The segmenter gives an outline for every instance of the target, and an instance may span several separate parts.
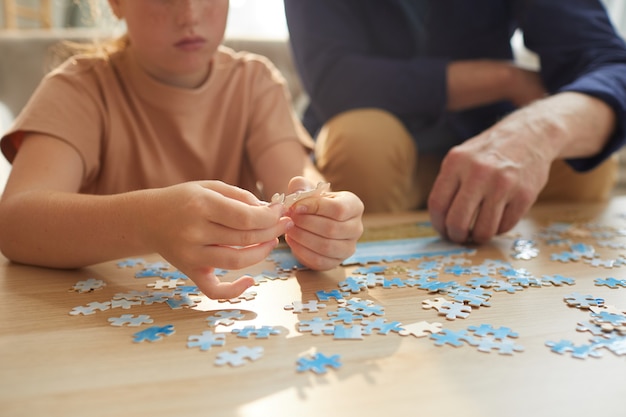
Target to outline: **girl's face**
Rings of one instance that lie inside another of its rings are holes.
[[[211,59],[223,39],[228,14],[229,0],[108,0],[117,18],[125,19],[130,43],[130,50],[144,69],[154,77],[162,82],[179,87],[193,88],[201,84],[209,74]]]

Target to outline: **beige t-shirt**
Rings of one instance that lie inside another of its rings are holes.
[[[37,132],[55,137],[68,143],[78,151],[84,163],[84,175],[80,192],[95,194],[111,194],[140,189],[162,187],[186,181],[215,179],[256,192],[255,164],[261,154],[271,147],[284,141],[300,141],[306,148],[311,146],[311,139],[301,125],[293,111],[284,78],[270,62],[261,56],[220,47],[214,58],[212,72],[206,82],[196,89],[181,89],[159,83],[143,71],[126,51],[115,53],[108,59],[89,57],[74,57],[46,76],[0,144],[2,151],[10,162],[14,158],[25,132]]]

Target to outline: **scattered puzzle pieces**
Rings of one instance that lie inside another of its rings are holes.
[[[333,336],[333,340],[353,340],[358,344],[373,333],[390,337],[390,333],[418,338],[429,336],[436,346],[472,346],[480,352],[510,355],[524,351],[524,347],[517,342],[518,334],[508,327],[495,327],[489,324],[469,326],[466,330],[444,329],[442,324],[419,321],[405,325],[386,319],[384,302],[392,291],[419,291],[437,298],[421,300],[423,309],[434,309],[448,320],[468,317],[472,311],[499,301],[499,293],[515,294],[521,291],[551,286],[575,285],[575,279],[557,274],[535,277],[530,271],[503,260],[487,259],[476,265],[468,258],[477,251],[444,242],[437,238],[430,238],[360,244],[354,257],[346,261],[344,265],[384,262],[397,264],[360,266],[334,288],[315,291],[316,300],[292,302],[283,309],[298,314],[314,314],[327,307],[326,301],[337,305],[336,310],[327,312],[328,318],[316,317],[296,323],[296,329],[304,334]],[[510,258],[522,261],[538,257],[545,245],[565,247],[567,251],[543,255],[558,262],[575,262],[583,259],[577,266],[615,268],[626,265],[626,256],[609,252],[625,248],[626,244],[609,240],[626,234],[626,227],[621,234],[587,225],[553,224],[530,239],[516,238]],[[626,315],[623,311],[604,304],[604,300],[588,295],[573,293],[563,297],[566,304],[591,314],[587,320],[576,320],[575,331],[590,333],[593,338],[587,343],[576,345],[572,341],[546,342],[552,351],[581,359],[601,357],[607,350],[617,355],[626,355]],[[149,285],[150,291],[131,291],[115,294],[111,301],[90,303],[73,309],[69,315],[89,315],[112,308],[128,309],[135,306],[166,303],[173,309],[196,305],[201,295],[197,286],[184,284],[189,279],[179,271],[167,271],[169,265],[164,262],[147,263],[140,259],[130,259],[117,263],[120,268],[143,267],[134,275],[138,277],[157,277],[157,281]],[[285,280],[293,276],[292,270],[304,269],[287,249],[274,250],[267,259],[276,263],[276,271],[265,271],[252,277],[257,285],[278,279]],[[214,365],[240,366],[263,356],[263,348],[250,348],[243,346],[229,352],[220,352]],[[228,335],[214,331],[188,336],[187,346],[205,351],[224,345]],[[339,368],[338,354],[330,357],[318,354],[298,361],[299,371],[325,372],[329,368]],[[264,339],[282,332],[274,326],[246,326],[230,332],[237,337]],[[245,317],[240,310],[220,310],[205,319],[210,327],[229,326]],[[157,341],[174,333],[174,325],[149,327],[133,335],[134,342]],[[107,319],[112,326],[138,326],[152,323],[150,316],[125,314]],[[91,278],[72,287],[75,292],[88,293],[105,286],[104,281]],[[613,277],[598,277],[594,284],[615,290],[626,286],[626,280]],[[234,303],[255,299],[257,292],[249,291],[236,298],[216,301]],[[573,242],[574,237],[590,242],[593,237],[602,249],[598,251],[589,243]],[[458,281],[445,281],[445,275],[457,277]],[[364,298],[347,298],[359,293],[365,293]],[[281,204],[294,196],[281,196]],[[216,270],[216,275],[224,275],[230,271]]]

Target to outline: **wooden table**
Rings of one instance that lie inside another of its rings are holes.
[[[594,285],[595,278],[626,279],[626,266],[615,268],[594,267],[582,260],[566,262],[552,260],[550,255],[568,250],[568,246],[549,245],[539,233],[554,221],[572,223],[566,235],[571,241],[592,244],[599,259],[617,258],[625,249],[603,247],[589,233],[601,223],[614,232],[626,230],[626,198],[618,198],[605,205],[581,206],[538,206],[514,231],[478,249],[465,266],[480,265],[487,259],[509,261],[515,269],[525,268],[535,277],[556,274],[576,279],[576,284],[525,289],[514,294],[492,291],[491,306],[475,308],[466,319],[447,320],[432,309],[422,309],[422,300],[445,296],[414,288],[372,288],[354,295],[385,307],[385,319],[406,324],[421,321],[440,322],[445,329],[458,330],[482,324],[509,327],[520,335],[513,341],[525,350],[508,355],[482,352],[465,343],[463,347],[438,346],[428,337],[370,334],[359,340],[334,340],[333,336],[297,332],[297,322],[323,316],[339,307],[334,299],[317,313],[296,314],[282,307],[294,301],[316,299],[316,290],[334,290],[359,264],[322,273],[297,271],[284,280],[269,280],[253,288],[257,293],[256,299],[233,304],[205,299],[195,308],[172,309],[165,304],[139,305],[127,310],[116,308],[86,316],[68,314],[74,307],[113,299],[115,294],[149,290],[146,285],[156,280],[133,277],[139,268],[120,268],[115,261],[76,271],[49,270],[12,264],[0,259],[0,415],[4,417],[25,416],[374,416],[422,415],[427,416],[624,416],[626,392],[626,358],[602,348],[603,357],[580,359],[552,352],[544,343],[564,339],[583,345],[593,337],[590,333],[576,331],[577,322],[589,320],[590,312],[567,306],[564,296],[575,292],[605,299],[606,303],[626,310],[626,288]],[[404,230],[428,234],[418,221],[428,220],[425,212],[367,218],[367,237],[402,237]],[[173,324],[175,333],[155,342],[133,343],[133,334],[151,325],[132,327],[110,325],[107,319],[124,314],[149,315],[156,325]],[[321,375],[295,370],[298,357],[315,352],[340,355],[342,366]],[[240,367],[214,365],[217,355],[242,345],[264,347],[264,357]],[[225,344],[206,351],[187,347],[188,337],[208,330],[226,332]],[[265,339],[243,339],[229,331],[247,325],[275,325],[283,332]],[[246,320],[210,329],[206,318],[223,309],[240,309]],[[540,255],[527,261],[511,257],[513,241],[519,238],[534,239]],[[87,293],[68,291],[79,281],[91,278],[104,280],[106,287]],[[422,260],[387,262],[398,278],[407,279],[407,269],[417,269]],[[441,270],[438,279],[462,284],[478,274],[456,276]],[[253,275],[276,268],[270,261],[246,270]],[[147,256],[146,262],[160,261],[159,256]],[[626,235],[611,240],[626,244]],[[243,273],[233,271],[226,278]]]

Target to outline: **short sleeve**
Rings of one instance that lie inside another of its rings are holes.
[[[313,141],[302,125],[294,111],[284,77],[268,60],[260,58],[257,63],[254,75],[250,81],[252,87],[251,100],[251,107],[248,136],[246,148],[252,163],[265,151],[274,145],[284,141],[299,141],[306,149],[313,149]]]
[[[95,64],[89,61],[72,59],[44,78],[16,119],[13,125],[0,142],[2,152],[11,163],[18,152],[22,139],[26,133],[37,133],[53,137],[65,142],[77,150],[84,164],[84,174],[83,183],[87,182],[96,175],[99,167],[99,157],[103,134],[103,105],[95,75]]]

